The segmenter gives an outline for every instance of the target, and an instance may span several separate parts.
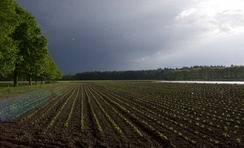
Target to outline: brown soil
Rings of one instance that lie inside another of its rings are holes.
[[[130,92],[121,86],[120,87],[111,89],[107,87],[90,83],[77,83],[64,89],[61,95],[53,95],[47,103],[40,107],[24,114],[11,121],[0,123],[0,146],[3,147],[243,147],[243,123],[239,123],[235,120],[228,125],[224,124],[230,120],[227,118],[220,122],[220,118],[213,123],[212,117],[211,106],[205,106],[206,110],[202,116],[198,116],[202,110],[200,104],[195,103],[195,106],[189,102],[192,96],[188,96],[189,101],[177,101],[172,103],[174,100],[164,97],[168,95],[161,93],[161,99],[159,93],[151,91],[148,84],[142,87],[143,91],[138,91],[132,88]],[[225,128],[231,129],[229,133],[231,137],[222,136]],[[188,103],[192,108],[181,107],[182,103]],[[219,109],[215,116],[223,117]],[[159,90],[161,86],[155,85],[155,90]],[[234,136],[234,125],[238,126]],[[239,113],[243,121],[243,112],[239,112]],[[167,139],[163,138],[159,133],[165,135]],[[142,135],[138,134],[135,129],[139,130]],[[241,143],[238,142],[237,138],[240,138]],[[122,132],[118,132],[118,127]],[[200,127],[197,123],[204,126]],[[121,116],[117,115],[119,111]],[[98,125],[103,129],[100,130]],[[210,127],[212,131],[208,130]],[[194,116],[188,116],[187,114]]]

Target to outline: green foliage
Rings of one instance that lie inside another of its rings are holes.
[[[44,62],[45,68],[45,70],[42,75],[50,79],[58,79],[62,78],[62,74],[60,70],[58,68],[56,64],[50,55],[48,55],[45,59],[45,64]]]
[[[25,60],[24,62],[25,68],[24,67],[25,72],[29,74],[29,75],[40,76],[45,70],[45,66],[44,62],[45,58],[48,54],[47,43],[47,38],[43,36],[39,37],[32,38],[34,39],[28,43],[30,43],[29,49],[27,46],[27,53],[23,55],[23,56]]]
[[[1,0],[0,3],[0,23],[1,21],[0,30],[0,42],[1,44],[3,40],[15,30],[15,28],[18,24],[18,16],[15,11],[17,4],[12,0]]]
[[[5,76],[11,72],[14,72],[15,85],[18,86],[18,75],[33,77],[43,77],[45,73],[50,79],[55,79],[60,78],[63,76],[53,60],[49,60],[46,63],[46,59],[51,59],[48,50],[48,41],[46,37],[42,35],[42,31],[38,26],[36,21],[34,17],[20,6],[13,0],[0,0],[0,23],[1,21],[0,30],[0,74]],[[47,63],[51,61],[51,64]]]
[[[19,17],[15,10],[17,6],[17,4],[12,0],[1,0],[0,3],[0,24],[1,22],[0,29],[0,61],[1,65],[0,66],[0,75],[5,75],[10,72],[13,71],[15,65],[14,65],[17,59],[16,60],[17,46],[19,44],[9,37],[10,34],[13,33],[16,27],[19,23]]]
[[[19,43],[18,47],[19,51],[17,54],[18,60],[16,63],[16,67],[18,71],[20,70],[28,75],[34,75],[36,76],[40,74],[41,65],[42,65],[44,59],[48,52],[48,51],[47,47],[48,43],[47,39],[41,34],[41,30],[42,29],[38,28],[37,23],[34,17],[29,13],[20,7],[18,7],[17,11],[20,16],[21,16],[22,20],[20,24],[15,30],[13,34],[11,34],[11,36],[14,40],[19,42]]]
[[[0,75],[6,75],[12,71],[14,70],[16,61],[17,61],[16,52],[17,54],[16,42],[14,42],[11,38],[7,37],[6,38],[6,39],[0,43],[0,64],[1,62],[0,69]]]

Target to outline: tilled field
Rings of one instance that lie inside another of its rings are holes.
[[[240,85],[224,85],[202,84],[171,84],[144,82],[131,82],[101,81],[99,82],[87,82],[75,83],[63,89],[59,95],[52,95],[48,102],[38,108],[29,111],[10,121],[0,123],[0,146],[5,147],[244,147],[244,86]]]

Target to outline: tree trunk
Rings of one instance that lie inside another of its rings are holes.
[[[38,81],[38,79],[36,75],[35,77],[35,85],[37,85]]]
[[[41,85],[43,85],[43,77],[41,77]]]
[[[32,83],[32,76],[33,75],[29,74],[29,84],[31,87]]]
[[[18,79],[18,64],[16,64],[14,72],[14,87],[18,87],[19,86]]]

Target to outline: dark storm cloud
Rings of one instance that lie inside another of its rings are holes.
[[[38,21],[38,23],[49,40],[49,48],[52,55],[63,73],[100,70],[116,70],[139,69],[149,69],[167,66],[183,66],[185,59],[192,59],[191,65],[202,63],[197,60],[200,53],[207,56],[208,51],[215,46],[214,42],[207,46],[209,42],[210,36],[216,35],[215,32],[223,32],[224,29],[229,29],[227,34],[242,25],[243,21],[235,22],[243,19],[242,11],[232,10],[226,12],[228,15],[221,15],[221,11],[211,14],[206,13],[204,10],[209,7],[211,1],[205,0],[201,2],[186,0],[119,0],[117,1],[111,0],[37,0],[17,0],[17,2],[34,15]],[[193,54],[195,58],[188,56]],[[219,40],[215,43],[219,45]],[[232,18],[230,22],[227,19]],[[185,62],[186,65],[191,62]]]

